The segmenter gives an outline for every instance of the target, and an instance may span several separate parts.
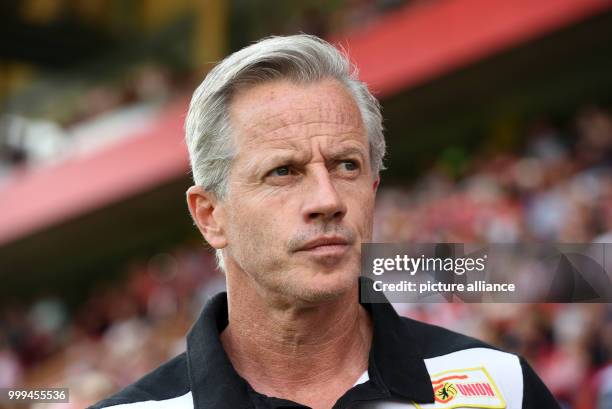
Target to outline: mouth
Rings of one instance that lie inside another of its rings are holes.
[[[326,256],[342,255],[349,249],[350,243],[345,238],[338,236],[322,236],[307,242],[297,251],[299,251],[317,255]]]

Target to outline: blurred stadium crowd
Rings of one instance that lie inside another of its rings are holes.
[[[379,194],[375,218],[375,241],[465,242],[470,243],[503,242],[612,242],[612,114],[604,109],[589,106],[578,113],[572,126],[562,129],[540,123],[534,124],[527,133],[522,150],[516,154],[483,152],[466,160],[457,173],[457,163],[442,159],[409,186],[383,188]],[[184,350],[184,335],[207,298],[225,287],[223,276],[215,270],[213,255],[200,243],[186,243],[144,260],[134,260],[126,265],[121,281],[97,286],[77,312],[70,313],[60,298],[48,296],[29,306],[14,303],[0,309],[0,387],[43,385],[70,388],[71,404],[45,404],[45,408],[81,408],[131,382],[160,363]],[[612,307],[607,304],[397,304],[397,309],[403,314],[481,338],[495,345],[526,357],[566,408],[612,408]]]

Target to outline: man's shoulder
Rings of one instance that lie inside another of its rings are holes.
[[[465,350],[484,348],[490,350],[495,353],[515,356],[478,339],[435,325],[405,317],[400,317],[403,325],[417,342],[425,359],[441,356]]]
[[[93,405],[88,409],[114,408],[119,409],[133,409],[192,408],[192,401],[188,376],[186,353],[183,353],[166,362],[134,383],[126,387],[114,395]]]
[[[502,350],[478,339],[438,326],[404,317],[401,317],[402,322],[419,346],[422,355],[431,373],[437,369],[449,368],[490,367],[503,374],[518,379],[522,379],[521,358],[514,354]]]
[[[499,394],[504,397],[508,408],[521,408],[525,409],[540,408],[555,409],[560,407],[541,380],[522,357],[499,349],[475,338],[458,333],[445,328],[404,317],[401,317],[402,322],[419,346],[434,387],[447,379],[463,379],[460,392],[474,396],[483,391],[491,394],[490,398]],[[469,385],[479,385],[476,390],[469,389]],[[485,387],[491,385],[491,390]],[[479,387],[484,385],[485,389]]]

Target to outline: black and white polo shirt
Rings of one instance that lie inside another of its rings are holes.
[[[435,326],[398,316],[391,304],[363,304],[372,317],[374,331],[368,369],[350,390],[341,396],[333,408],[378,409],[447,409],[453,408],[526,409],[558,409],[558,405],[546,387],[525,361],[516,355],[500,351],[478,340]],[[94,405],[90,409],[106,408],[121,409],[238,409],[307,408],[297,403],[261,394],[254,390],[234,369],[221,344],[219,335],[228,323],[226,293],[220,293],[209,301],[187,336],[187,351],[181,354],[115,395]]]

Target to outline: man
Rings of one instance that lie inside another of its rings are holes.
[[[345,57],[331,45],[313,36],[271,37],[232,54],[213,69],[193,95],[186,123],[187,140],[195,184],[187,193],[188,209],[205,240],[216,249],[219,264],[226,274],[227,291],[210,300],[187,337],[188,350],[113,397],[93,406],[125,408],[299,408],[455,408],[459,407],[518,408],[558,408],[547,389],[521,358],[496,350],[476,340],[398,316],[389,304],[359,305],[360,244],[371,240],[373,206],[385,149],[379,105],[356,76]]]

